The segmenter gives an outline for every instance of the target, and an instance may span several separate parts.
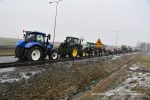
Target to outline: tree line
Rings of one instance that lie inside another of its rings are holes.
[[[139,48],[141,50],[148,51],[149,53],[150,49],[150,43],[142,42],[138,42],[137,44],[137,48]]]

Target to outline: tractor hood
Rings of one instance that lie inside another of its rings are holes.
[[[17,40],[16,47],[30,48],[34,46],[38,46],[42,47],[46,46],[46,43],[44,46],[40,43],[36,42],[28,42],[28,43],[24,40],[19,40],[18,42]],[[53,45],[49,43],[48,42],[47,48],[51,49],[52,47],[53,49]]]
[[[16,47],[17,46],[25,48],[29,48],[35,46],[35,45],[42,46],[40,43],[36,42],[28,42],[28,43],[24,40],[20,40],[16,43]]]
[[[18,42],[17,40],[16,46],[19,46],[24,47],[25,45],[25,40],[19,40]]]

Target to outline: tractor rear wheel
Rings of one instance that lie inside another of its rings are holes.
[[[15,52],[15,56],[19,58],[19,60],[25,60],[24,54],[25,52],[24,48],[20,47],[16,47]]]
[[[76,47],[72,47],[74,48],[71,48],[69,55],[70,58],[74,58],[78,56],[78,48]]]
[[[37,61],[42,60],[43,56],[43,52],[41,48],[37,46],[33,47],[31,49],[27,50],[27,57],[29,61]]]

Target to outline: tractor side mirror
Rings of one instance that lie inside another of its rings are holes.
[[[26,36],[26,34],[23,34],[23,38],[27,37]]]
[[[80,45],[83,41],[83,39],[80,39]]]
[[[51,39],[51,35],[49,33],[47,38],[48,38],[49,41]]]

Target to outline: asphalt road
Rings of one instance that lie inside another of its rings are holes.
[[[9,62],[14,62],[18,61],[18,58],[16,58],[13,56],[0,56],[0,63],[9,63],[7,62],[11,63]],[[105,59],[107,57],[107,58],[112,56],[103,56],[104,57],[100,57],[90,58],[90,60],[96,60]],[[83,59],[78,61],[77,59],[76,62],[83,62],[83,60],[89,60],[88,57],[87,59]],[[61,59],[63,58],[58,58]],[[46,59],[48,59],[47,57]]]
[[[0,56],[0,63],[15,62],[18,60],[18,59],[13,56]]]
[[[9,62],[14,62],[18,61],[18,58],[15,58],[15,56],[0,56],[0,63],[9,63],[7,62],[11,63]],[[113,58],[115,59],[116,58],[114,54],[114,57],[111,55],[109,56],[104,56],[93,58],[90,59],[92,60],[96,59],[95,60],[105,59],[106,57],[109,58],[110,57],[111,59],[111,56],[113,60]],[[88,58],[86,59],[82,59],[85,60],[90,60]],[[48,59],[48,58],[49,57],[45,58]],[[59,59],[61,59],[60,57]],[[78,62],[80,62],[79,60]],[[82,63],[82,60],[81,61]]]

